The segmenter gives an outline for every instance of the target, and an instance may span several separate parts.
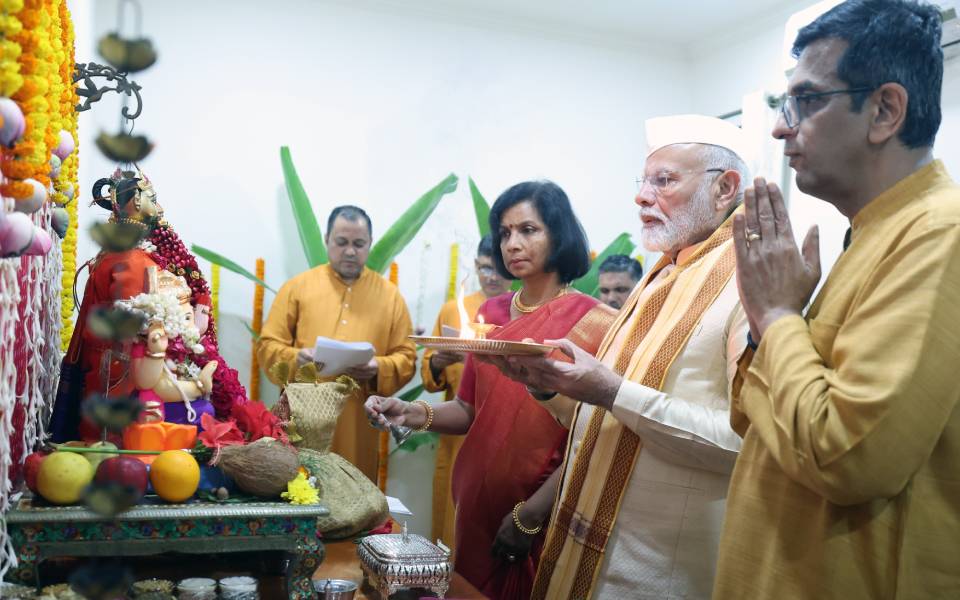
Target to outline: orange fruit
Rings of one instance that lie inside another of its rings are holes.
[[[152,463],[150,470],[150,481],[157,495],[169,502],[182,502],[191,497],[196,492],[200,479],[200,470],[197,462],[192,455],[182,450],[169,450],[158,455]]]

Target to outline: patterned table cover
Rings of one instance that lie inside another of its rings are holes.
[[[103,517],[81,506],[34,506],[32,497],[21,498],[5,518],[19,564],[9,575],[12,580],[29,585],[38,584],[38,564],[48,558],[69,556],[86,557],[137,555],[153,555],[172,551],[197,554],[249,551],[286,551],[292,555],[287,574],[288,597],[297,600],[315,598],[311,577],[323,560],[324,549],[316,530],[316,518],[330,514],[328,509],[319,505],[295,505],[279,502],[228,503],[196,502],[181,504],[141,504],[112,518]]]

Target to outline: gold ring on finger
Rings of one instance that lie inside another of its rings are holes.
[[[746,235],[746,239],[747,243],[757,241],[762,239],[761,234],[753,231],[748,231]]]

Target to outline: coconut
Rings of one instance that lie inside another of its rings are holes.
[[[254,495],[267,498],[275,498],[287,490],[287,484],[298,475],[299,461],[296,450],[270,437],[264,437],[250,444],[241,446],[237,445],[226,446],[220,449],[219,465],[225,474],[233,479],[241,490]]]

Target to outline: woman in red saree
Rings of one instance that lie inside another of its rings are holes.
[[[468,357],[456,400],[433,406],[374,396],[367,400],[367,412],[373,422],[385,421],[448,434],[467,434],[453,471],[453,496],[456,507],[455,570],[493,600],[525,600],[530,594],[548,517],[557,489],[557,467],[561,464],[568,432],[534,400],[524,386],[505,377],[495,366],[475,360]],[[490,299],[478,310],[486,322],[503,325],[487,337],[508,340],[569,338],[589,351],[595,350],[614,317],[614,312],[591,297],[569,290],[569,283],[590,269],[586,238],[565,193],[551,182],[527,182],[515,185],[502,194],[491,209],[490,221],[494,244],[494,262],[503,276],[523,281],[522,290]]]

